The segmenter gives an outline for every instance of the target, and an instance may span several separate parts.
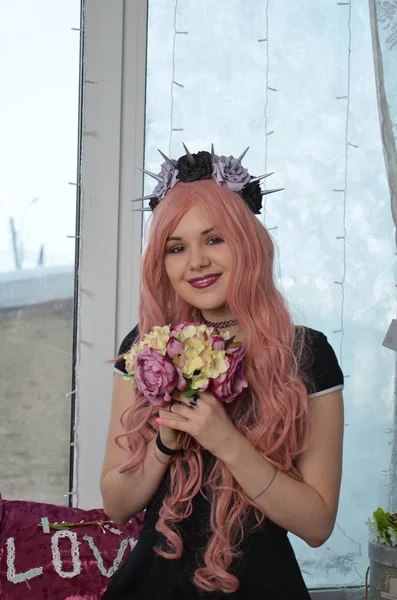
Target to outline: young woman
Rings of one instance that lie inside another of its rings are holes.
[[[150,198],[153,220],[142,266],[139,332],[146,333],[155,325],[176,325],[186,321],[203,322],[231,332],[245,349],[245,374],[250,386],[232,403],[225,406],[208,393],[200,393],[192,404],[181,395],[165,410],[155,408],[124,378],[125,364],[121,357],[116,364],[112,409],[101,482],[104,510],[119,525],[146,508],[145,522],[138,542],[106,590],[102,600],[157,600],[232,599],[301,600],[310,598],[286,533],[292,532],[314,548],[327,541],[335,525],[341,478],[343,428],[343,376],[334,353],[325,336],[316,330],[295,326],[273,279],[274,246],[268,233],[255,215],[261,208],[261,185],[241,166],[241,158],[217,156],[213,152],[183,155],[178,161],[167,159],[162,166],[158,184]],[[126,353],[139,335],[137,327],[123,340],[119,355]]]

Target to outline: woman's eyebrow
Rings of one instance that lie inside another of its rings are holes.
[[[171,236],[167,239],[167,243],[169,241],[181,241],[184,239],[181,237],[175,236]],[[200,235],[206,235],[211,232],[215,230],[216,229],[211,227],[201,232]]]

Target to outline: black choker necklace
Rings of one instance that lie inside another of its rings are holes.
[[[206,320],[201,314],[201,319],[203,323],[209,327],[214,327],[218,329],[220,329],[237,326],[240,322],[236,319],[232,319],[227,321],[219,322],[213,322]]]

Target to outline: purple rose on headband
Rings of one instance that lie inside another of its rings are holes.
[[[236,160],[233,156],[226,157],[224,156],[220,156],[214,161],[213,170],[213,175],[219,185],[223,185],[233,191],[238,192],[248,183],[251,177],[247,170],[242,166],[240,162],[236,165],[234,164]]]
[[[159,406],[163,406],[171,401],[171,394],[176,387],[182,391],[186,390],[186,383],[181,372],[169,357],[161,354],[159,352],[148,347],[145,347],[134,356],[134,374],[135,380],[139,389],[146,398],[153,404]]]
[[[153,192],[160,201],[170,189],[175,186],[178,181],[178,169],[172,169],[171,165],[166,161],[164,161],[161,166],[161,170],[159,174],[163,181],[158,182]],[[171,161],[176,165],[176,160]]]
[[[230,403],[241,393],[244,388],[248,387],[248,383],[244,375],[244,351],[242,346],[231,348],[226,351],[226,357],[229,363],[229,367],[227,371],[219,376],[216,380],[212,380],[208,391],[214,395],[219,401],[226,403]]]

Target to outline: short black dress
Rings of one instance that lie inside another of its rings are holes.
[[[199,590],[193,583],[193,574],[197,567],[203,566],[202,557],[208,541],[208,525],[210,521],[210,503],[200,492],[194,499],[192,515],[178,526],[184,545],[184,551],[180,559],[165,559],[155,554],[154,549],[159,544],[161,535],[154,529],[163,500],[168,495],[169,481],[168,470],[161,485],[146,510],[144,523],[138,542],[114,576],[101,600],[295,600],[309,600],[310,598],[286,531],[266,518],[261,527],[254,530],[255,519],[247,523],[247,531],[241,546],[241,557],[234,562],[231,570],[238,578],[241,584],[237,592],[229,594],[218,592],[209,593]],[[343,389],[343,375],[334,352],[324,334],[305,327],[306,353],[305,367],[308,392],[312,398]],[[137,335],[136,327],[126,336],[121,345],[119,354],[127,353]],[[203,450],[204,470],[210,469],[215,459],[210,453]],[[115,364],[115,370],[125,374],[125,362],[121,359]]]

